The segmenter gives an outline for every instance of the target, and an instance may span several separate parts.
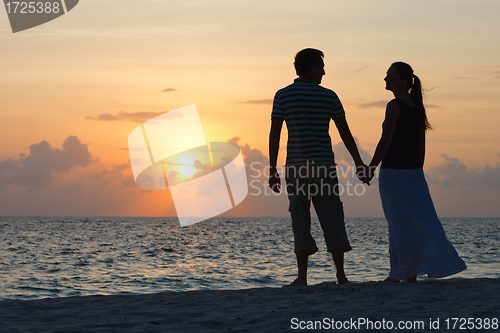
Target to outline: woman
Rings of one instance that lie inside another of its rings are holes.
[[[421,84],[410,65],[403,62],[395,62],[388,70],[385,79],[386,89],[392,91],[395,97],[387,105],[382,135],[370,165],[370,178],[372,177],[377,166],[382,162],[379,180],[379,187],[384,213],[389,225],[389,248],[391,269],[388,278],[384,281],[397,282],[404,280],[408,282],[417,282],[417,275],[426,274],[430,277],[444,277],[466,270],[466,265],[448,240],[435,211],[424,176],[423,169],[425,150],[425,133],[431,127],[427,119],[423,101]]]

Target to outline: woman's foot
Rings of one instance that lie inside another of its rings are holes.
[[[401,282],[399,280],[388,277],[384,280],[382,281],[384,282],[399,283]]]
[[[285,285],[282,287],[289,288],[287,287],[303,286],[307,286],[307,282],[306,280],[302,280],[298,278],[291,283],[287,285]]]
[[[417,283],[417,276],[413,276],[415,277],[410,277],[405,279],[404,282],[407,283]]]

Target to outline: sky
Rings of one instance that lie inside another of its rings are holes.
[[[275,92],[294,81],[293,57],[301,49],[312,46],[325,52],[325,75],[322,85],[335,91],[342,101],[351,130],[356,139],[365,162],[369,162],[379,138],[386,104],[394,96],[384,89],[384,75],[392,62],[405,61],[411,65],[424,84],[428,117],[434,129],[428,133],[424,170],[438,214],[442,216],[500,216],[500,93],[500,26],[498,22],[500,2],[455,0],[433,1],[362,0],[358,1],[316,1],[278,0],[274,1],[196,0],[81,0],[73,10],[51,22],[13,34],[5,10],[0,10],[0,215],[99,216],[176,216],[171,191],[142,189],[135,184],[128,149],[128,135],[145,121],[167,112],[195,103],[206,140],[212,142],[233,142],[240,146],[247,168],[249,196],[223,216],[288,216],[288,205],[286,195],[275,196],[265,192],[264,168],[268,163],[268,140],[272,102]],[[370,187],[357,187],[358,193],[342,195],[347,216],[383,216],[376,179]],[[348,170],[351,162],[332,123],[330,132],[337,162],[342,170]],[[283,165],[286,157],[286,132],[283,128],[278,164]],[[345,171],[340,183],[354,187],[360,183]]]

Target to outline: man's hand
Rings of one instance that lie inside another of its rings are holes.
[[[276,167],[271,167],[270,171],[269,180],[269,186],[274,192],[279,193],[280,193],[281,187],[281,180],[278,172],[277,171]]]
[[[375,174],[370,171],[372,171],[371,167],[367,166],[364,164],[356,166],[356,173],[359,180],[364,183],[368,185],[370,185],[370,182],[374,175]]]

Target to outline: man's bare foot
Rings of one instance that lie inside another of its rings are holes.
[[[382,281],[384,282],[399,283],[401,282],[399,280],[388,277],[384,280]]]
[[[351,282],[346,278],[345,274],[344,276],[337,276],[337,284],[340,285],[347,284]]]
[[[307,281],[303,280],[301,280],[298,278],[291,283],[287,285],[283,286],[283,287],[287,288],[288,287],[303,286],[307,286]]]
[[[413,276],[415,277],[410,277],[404,280],[405,283],[417,283],[417,276]]]

